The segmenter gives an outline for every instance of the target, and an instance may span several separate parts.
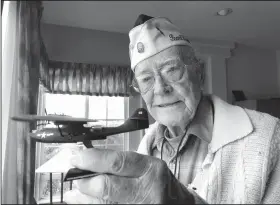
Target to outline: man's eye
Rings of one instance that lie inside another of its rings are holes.
[[[166,72],[168,73],[172,73],[180,70],[179,69],[178,67],[171,67],[167,69]]]
[[[141,79],[141,82],[147,82],[151,80],[153,78],[151,77],[145,77]]]
[[[142,76],[138,78],[137,77],[137,81],[140,83],[147,83],[151,81],[153,77],[151,76]]]
[[[176,70],[176,68],[174,67],[170,67],[172,68],[169,68],[168,72],[172,72]]]

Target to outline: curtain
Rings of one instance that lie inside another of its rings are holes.
[[[133,94],[133,92],[130,85],[133,77],[133,73],[129,66],[109,66],[92,64],[68,62],[52,61],[45,62],[45,66],[42,66],[40,72],[40,79],[42,83],[51,93],[66,94],[94,95],[97,96],[129,96]]]
[[[1,1],[1,16],[2,14],[4,1]]]
[[[7,132],[2,136],[6,137],[6,149],[4,161],[3,183],[2,190],[2,203],[27,204],[35,204],[34,195],[35,161],[35,154],[36,144],[28,136],[29,132],[36,128],[34,123],[18,122],[10,120],[10,117],[18,114],[36,114],[37,110],[39,81],[40,54],[41,46],[39,32],[39,24],[42,10],[41,5],[41,1],[10,1],[9,13],[14,22],[9,22],[10,30],[5,31],[7,34],[6,42],[12,42],[12,47],[2,53],[10,58],[3,66],[2,70],[12,70],[12,77],[5,82],[11,81],[11,87],[9,91],[9,104],[8,109],[4,112],[8,112],[7,117],[4,122],[7,126]]]

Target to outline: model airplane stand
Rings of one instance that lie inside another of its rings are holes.
[[[53,202],[53,194],[52,185],[53,173],[60,173],[61,175],[60,203],[65,203],[63,200],[63,189],[64,179],[69,169],[73,168],[70,162],[71,158],[80,150],[77,149],[79,148],[74,146],[69,146],[64,148],[54,156],[35,170],[36,173],[49,173],[50,193],[50,204],[54,203]],[[72,180],[69,180],[70,186],[70,191],[72,188]]]

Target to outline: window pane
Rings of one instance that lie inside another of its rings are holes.
[[[60,193],[61,182],[60,184],[61,180],[59,179],[54,179],[56,180],[52,180],[52,192],[53,196],[57,194],[59,191]],[[48,179],[47,182],[46,182],[44,187],[43,188],[42,198],[46,198],[48,197],[49,199],[50,193],[50,182]]]
[[[43,164],[53,157],[61,150],[59,146],[45,146],[44,149],[44,158],[41,165]]]
[[[93,146],[98,145],[105,145],[105,142],[107,141],[103,140],[93,140],[92,143]]]
[[[106,119],[106,97],[92,96],[90,96],[89,99],[89,118],[92,119]]]
[[[68,116],[83,118],[85,117],[85,103],[86,97],[81,95],[68,95],[56,94],[52,94],[46,93],[46,105],[47,114],[70,115]]]
[[[110,149],[120,151],[124,151],[124,148],[123,147],[125,146],[121,145],[109,145],[108,144],[107,149]]]
[[[44,144],[46,145],[43,147],[43,156],[44,156],[40,166],[42,165],[53,157],[65,148],[73,146],[75,146],[79,147],[79,150],[83,150],[84,148],[84,146],[83,145],[79,145],[74,143],[63,144],[59,143],[52,143],[48,144]]]
[[[112,121],[108,121],[107,124],[108,127],[116,127],[122,125],[124,122],[124,120],[116,120]]]
[[[116,135],[108,136],[107,139],[107,144],[113,144],[122,145],[123,143],[124,138],[124,134],[118,134]]]
[[[108,97],[108,119],[124,119],[124,98],[122,97]]]
[[[52,190],[53,202],[55,198],[59,198],[60,201],[61,189],[61,179],[52,179]],[[50,182],[49,178],[45,180],[43,189],[41,199],[39,200],[46,199],[46,201],[49,201],[50,197]],[[63,185],[63,193],[65,193],[70,190],[70,182],[64,182]],[[77,188],[75,184],[76,183],[72,183],[72,189],[73,189]],[[49,174],[48,176],[49,177]]]

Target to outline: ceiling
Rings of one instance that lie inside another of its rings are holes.
[[[99,30],[113,32],[118,32],[127,34],[132,27],[138,15],[143,13],[152,16],[162,16],[167,17],[180,28],[184,34],[190,38],[203,39],[224,40],[237,42],[256,47],[272,49],[280,49],[280,1],[207,1],[111,1],[43,1],[44,10],[42,20],[45,23]],[[225,17],[215,15],[215,13],[224,8],[233,8],[233,13]]]

